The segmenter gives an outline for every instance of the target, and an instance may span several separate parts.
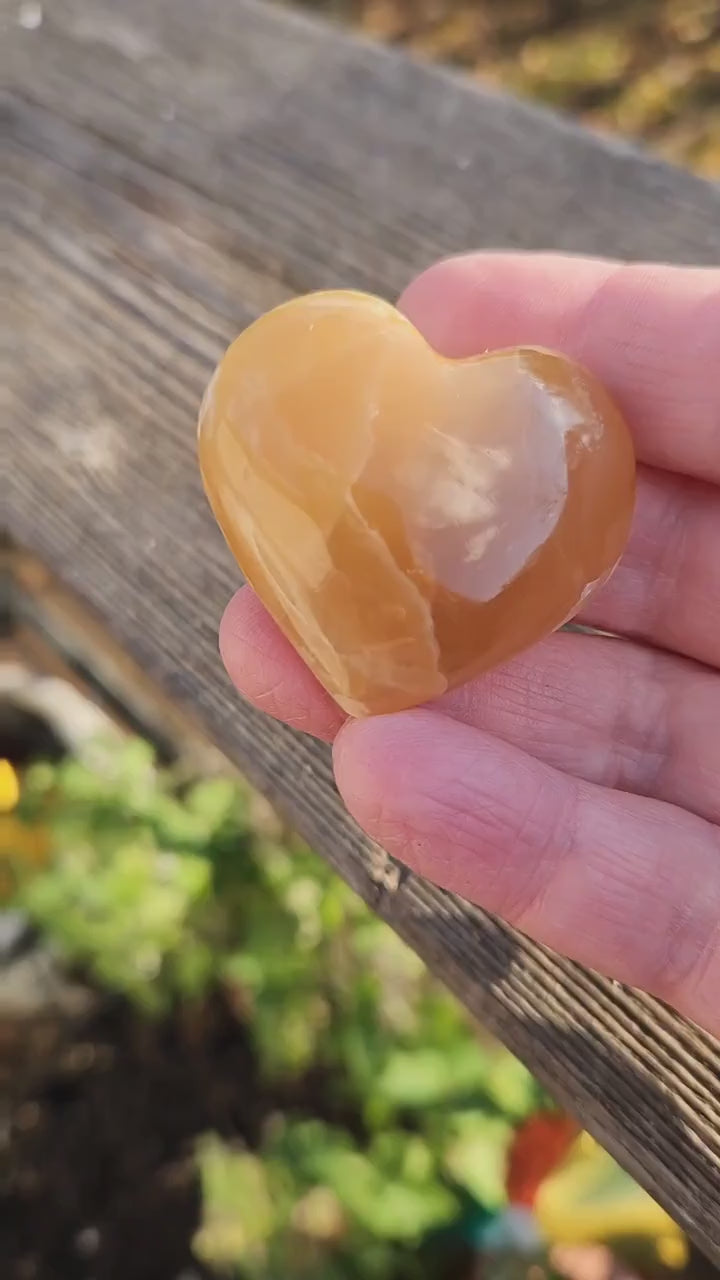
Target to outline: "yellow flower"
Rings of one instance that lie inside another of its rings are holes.
[[[20,792],[18,775],[9,760],[0,758],[0,814],[10,813],[17,805]]]
[[[570,1244],[600,1243],[624,1238],[645,1239],[651,1243],[664,1265],[670,1268],[681,1268],[687,1256],[687,1245],[681,1231],[660,1206],[616,1164],[612,1157],[587,1134],[583,1134],[562,1166],[543,1183],[539,1191],[535,1207],[536,1217],[543,1236],[549,1243]]]
[[[29,826],[7,813],[0,813],[0,902],[7,902],[16,889],[20,880],[46,864],[50,855],[52,842],[49,830],[41,826]]]

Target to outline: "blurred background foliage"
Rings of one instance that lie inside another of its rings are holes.
[[[207,1020],[206,1005],[218,991],[249,1032],[254,1062],[249,1077],[232,1076],[231,1092],[245,1098],[251,1122],[222,1134],[212,1128],[188,1133],[203,1208],[194,1236],[194,1254],[211,1273],[261,1280],[415,1280],[476,1275],[475,1271],[447,1268],[455,1254],[483,1257],[486,1277],[526,1275],[531,1261],[539,1279],[556,1274],[549,1250],[558,1242],[610,1241],[614,1251],[642,1260],[641,1274],[658,1276],[685,1263],[685,1240],[663,1212],[569,1118],[559,1113],[521,1063],[480,1030],[392,931],[234,775],[190,781],[179,770],[158,767],[151,747],[139,738],[94,744],[88,758],[33,764],[20,777],[4,766],[2,833],[4,904],[23,911],[69,971],[122,1000],[143,1019],[161,1023],[180,1012],[189,1053]]]
[[[670,159],[709,177],[720,178],[720,3],[716,0],[295,0],[299,4],[350,22],[374,38],[404,46],[417,54],[454,65],[484,81],[572,113],[589,125],[640,139]]]

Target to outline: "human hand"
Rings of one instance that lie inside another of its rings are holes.
[[[518,344],[553,347],[591,368],[614,394],[632,430],[639,463],[637,508],[628,548],[617,571],[576,620],[618,634],[622,639],[560,631],[515,660],[424,708],[360,721],[347,721],[247,587],[236,594],[222,620],[219,646],[229,674],[245,697],[272,716],[333,743],[336,779],[348,808],[364,829],[392,855],[437,883],[492,911],[543,943],[613,977],[653,992],[720,1037],[720,271],[611,263],[546,255],[480,254],[439,263],[411,284],[398,304],[435,348],[451,358]]]

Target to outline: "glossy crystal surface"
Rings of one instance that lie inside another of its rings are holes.
[[[510,658],[567,621],[614,568],[626,542],[634,503],[634,454],[627,426],[595,377],[557,353],[520,347],[455,362],[439,356],[396,309],[376,297],[340,290],[298,298],[261,317],[231,344],[208,386],[199,417],[199,459],[209,501],[239,566],[291,642],[343,709],[356,717],[415,706]]]

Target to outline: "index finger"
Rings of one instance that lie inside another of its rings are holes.
[[[520,345],[538,345],[557,349],[591,369],[605,384],[627,417],[639,459],[651,465],[720,483],[720,270],[647,264],[629,264],[551,254],[479,253],[445,260],[424,271],[405,291],[398,305],[437,350],[453,359],[474,355],[486,349]]]

